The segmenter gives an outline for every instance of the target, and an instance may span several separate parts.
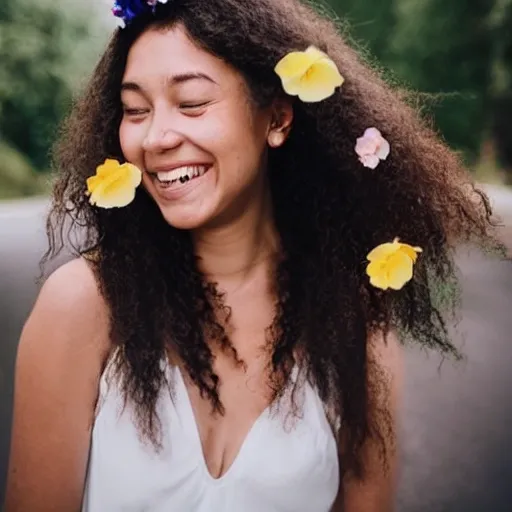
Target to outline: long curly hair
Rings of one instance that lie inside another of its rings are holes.
[[[118,131],[121,118],[120,86],[130,46],[147,29],[164,30],[180,23],[198,45],[230,64],[243,75],[256,105],[266,106],[284,92],[273,67],[287,52],[314,45],[330,55],[347,81],[332,97],[316,105],[294,101],[294,123],[288,140],[281,148],[270,150],[268,168],[274,215],[283,253],[275,269],[275,317],[267,332],[271,379],[277,399],[289,380],[294,354],[302,353],[301,365],[322,399],[340,420],[345,442],[343,470],[362,474],[361,446],[369,436],[384,436],[385,418],[369,414],[370,398],[385,384],[385,376],[369,385],[368,339],[376,332],[396,330],[417,344],[457,357],[459,353],[448,337],[446,314],[456,312],[458,279],[453,257],[456,245],[469,242],[485,247],[499,247],[487,198],[475,188],[459,157],[448,149],[421,115],[411,96],[391,86],[344,39],[334,22],[299,0],[176,0],[156,6],[156,13],[140,17],[126,28],[115,32],[88,85],[66,121],[53,156],[58,171],[48,225],[50,247],[43,261],[53,258],[71,238],[75,253],[89,259],[110,310],[112,344],[121,348],[117,362],[126,399],[134,405],[141,432],[158,445],[157,397],[165,379],[161,361],[169,347],[177,354],[204,397],[210,400],[214,411],[222,413],[218,377],[212,368],[214,344],[237,355],[224,328],[229,316],[220,291],[199,271],[190,233],[170,227],[144,189],[140,186],[134,201],[123,209],[103,210],[90,205],[86,196],[86,179],[107,156],[123,160]],[[401,291],[384,291],[372,287],[365,273],[365,257],[374,246],[397,238],[424,249],[415,267],[415,277]],[[354,151],[355,140],[370,126],[377,126],[392,146],[391,155],[374,170],[362,167]],[[74,226],[80,228],[79,242],[73,238]]]

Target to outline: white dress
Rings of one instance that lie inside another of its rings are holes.
[[[338,456],[335,438],[327,420],[323,405],[315,389],[307,381],[300,387],[302,400],[302,414],[290,425],[280,412],[285,408],[280,405],[278,414],[271,408],[267,408],[259,417],[247,435],[237,456],[228,471],[218,479],[211,477],[205,462],[199,435],[187,389],[180,371],[177,367],[168,366],[166,371],[169,381],[174,381],[174,393],[172,397],[168,388],[163,389],[158,400],[157,409],[161,423],[162,449],[157,452],[150,443],[141,442],[128,405],[123,411],[123,401],[119,386],[109,375],[109,364],[100,380],[100,393],[95,423],[93,428],[91,450],[82,512],[329,512],[337,494],[339,482]],[[283,401],[291,395],[285,393]]]

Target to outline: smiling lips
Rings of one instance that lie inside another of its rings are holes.
[[[203,165],[194,165],[192,166],[184,166],[173,169],[169,171],[160,171],[153,174],[161,185],[168,187],[179,183],[183,184],[189,181],[202,176],[209,170],[209,166]]]

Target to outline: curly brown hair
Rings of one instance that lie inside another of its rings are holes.
[[[165,377],[160,362],[169,346],[179,356],[196,385],[220,413],[219,379],[212,368],[212,342],[233,349],[224,328],[229,313],[215,284],[207,281],[198,268],[190,233],[170,227],[142,186],[126,208],[107,210],[91,207],[86,196],[86,179],[107,156],[122,160],[118,131],[121,118],[120,86],[130,46],[147,29],[164,30],[181,23],[198,45],[230,64],[244,76],[256,105],[266,106],[284,92],[273,67],[287,52],[315,45],[332,58],[347,81],[332,97],[316,105],[293,101],[294,123],[287,144],[270,152],[268,169],[275,219],[283,253],[275,272],[276,294],[275,317],[268,331],[271,365],[273,378],[277,398],[286,383],[294,353],[304,354],[303,366],[323,401],[339,416],[346,441],[343,469],[361,474],[361,446],[368,437],[382,435],[382,417],[373,423],[368,412],[369,400],[367,342],[372,333],[397,329],[417,344],[458,356],[447,332],[445,313],[456,312],[457,293],[448,294],[448,301],[436,301],[438,286],[458,285],[453,251],[459,243],[476,242],[483,247],[498,247],[488,201],[474,186],[458,156],[448,149],[420,115],[408,95],[393,88],[343,39],[335,23],[298,0],[177,0],[156,6],[156,13],[142,17],[123,30],[117,30],[96,68],[91,81],[66,122],[55,150],[55,164],[59,174],[54,188],[52,209],[48,222],[50,248],[43,261],[58,254],[74,226],[81,227],[80,243],[73,245],[77,255],[98,254],[91,262],[101,290],[110,308],[112,343],[123,348],[117,361],[126,397],[135,405],[142,432],[158,443],[158,420],[154,407]],[[365,272],[365,258],[370,249],[395,237],[423,248],[413,280],[401,290],[384,292],[371,286]],[[371,126],[377,126],[392,146],[391,156],[374,171],[361,166],[354,151],[355,139]]]

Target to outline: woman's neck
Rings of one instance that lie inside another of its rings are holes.
[[[270,198],[266,197],[258,203],[253,202],[243,208],[242,212],[234,220],[214,227],[210,227],[195,231],[193,235],[196,253],[199,258],[199,267],[204,274],[214,281],[231,282],[243,282],[251,276],[255,270],[264,267],[269,268],[279,250],[278,236],[274,225]]]

